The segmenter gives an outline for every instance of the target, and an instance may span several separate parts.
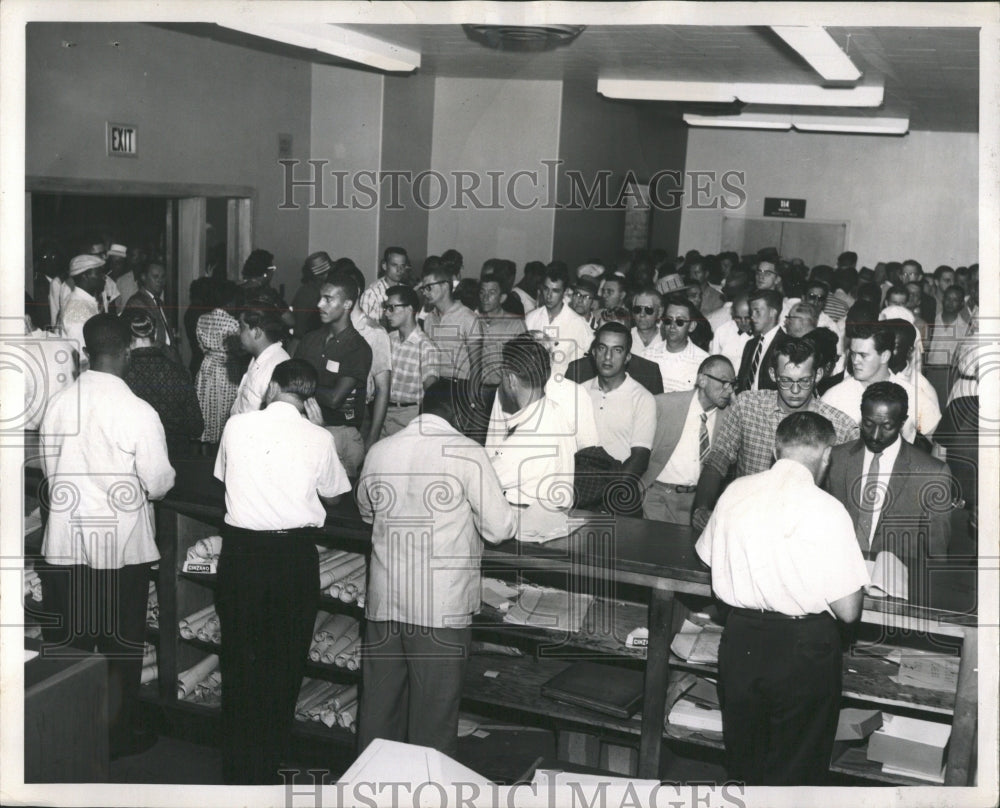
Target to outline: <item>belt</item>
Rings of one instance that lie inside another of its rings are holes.
[[[404,403],[394,402],[390,402],[389,407],[408,407],[417,406],[420,402],[410,402]]]
[[[697,490],[697,485],[678,485],[656,481],[656,484],[665,488],[682,494],[693,493]]]
[[[825,612],[803,615],[788,615],[778,612],[753,609],[749,609],[738,607],[732,607],[731,612],[734,614],[751,619],[780,621],[797,620],[813,620],[830,616]]]

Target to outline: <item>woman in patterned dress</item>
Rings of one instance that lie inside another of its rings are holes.
[[[202,442],[217,444],[220,440],[223,429],[238,391],[238,385],[231,380],[227,367],[234,340],[238,340],[239,322],[225,309],[232,306],[237,292],[237,286],[227,280],[216,289],[215,308],[199,317],[196,329],[197,340],[205,356],[197,373],[196,389],[205,424],[201,438]]]

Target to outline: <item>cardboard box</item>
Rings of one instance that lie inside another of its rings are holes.
[[[882,713],[878,710],[868,710],[857,708],[844,708],[840,711],[835,739],[837,741],[850,741],[863,739],[882,726]]]
[[[887,714],[883,719],[883,726],[871,734],[868,745],[868,759],[888,764],[892,767],[938,776],[945,763],[946,750],[951,731],[950,725],[935,722]]]

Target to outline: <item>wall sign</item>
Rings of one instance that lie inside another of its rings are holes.
[[[805,217],[806,199],[771,198],[767,196],[764,200],[763,216],[767,217],[794,218],[801,219]]]
[[[137,129],[136,125],[107,122],[107,150],[108,156],[137,157]]]

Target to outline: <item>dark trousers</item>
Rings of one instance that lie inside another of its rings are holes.
[[[223,543],[218,566],[216,604],[221,629],[220,670],[222,681],[221,721],[222,725],[223,778],[227,784],[274,784],[282,782],[277,772],[282,758],[287,752],[294,716],[294,709],[304,672],[319,598],[318,558],[310,530],[273,533],[248,531],[227,526],[223,531]]]
[[[459,708],[465,668],[471,641],[471,629],[429,628],[391,621],[369,621],[366,626],[362,655],[363,686],[359,715],[359,750],[364,750],[373,739],[381,738],[430,747],[454,757],[456,751]]]
[[[837,723],[841,693],[842,659],[841,641],[836,621],[826,613],[797,620],[774,618],[771,613],[752,617],[736,609],[729,616],[722,638],[719,656],[719,693],[722,710],[728,777],[750,785],[783,786],[821,785],[826,782]]]
[[[85,565],[47,565],[38,567],[43,582],[44,608],[53,625],[42,626],[46,655],[71,654],[77,649],[89,652],[97,651],[108,659],[109,749],[113,757],[127,752],[132,743],[136,723],[145,630],[145,620],[151,564],[137,564],[115,569],[94,569]]]

